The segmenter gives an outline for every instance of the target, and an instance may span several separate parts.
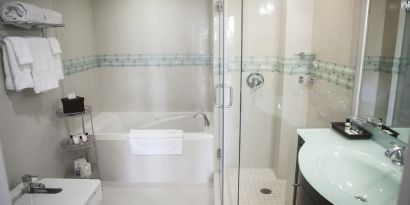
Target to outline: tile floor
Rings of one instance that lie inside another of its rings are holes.
[[[181,185],[167,184],[136,184],[112,182],[103,182],[103,192],[104,196],[102,205],[193,205],[219,205],[218,201],[219,188],[210,184]],[[285,205],[285,190],[286,182],[283,180],[277,180],[273,169],[241,169],[239,205]],[[224,201],[224,205],[236,205],[237,201],[238,185],[237,180],[238,173],[236,169],[226,171]],[[269,188],[273,193],[267,194],[263,194],[259,191],[263,188]],[[220,173],[215,173],[215,184],[219,184],[218,177]],[[214,193],[216,197],[214,201]]]
[[[248,168],[246,169],[241,169],[240,177],[240,190],[239,199],[240,205],[285,205],[285,192],[286,180],[278,180],[276,177],[273,169],[254,169]],[[238,173],[236,169],[226,171],[226,175],[224,199],[224,205],[237,205],[238,181]],[[263,188],[267,188],[273,191],[269,194],[263,194],[259,191]],[[215,178],[219,177],[217,175]]]

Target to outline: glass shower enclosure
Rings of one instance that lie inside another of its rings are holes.
[[[216,145],[218,161],[214,179],[216,186],[216,203],[227,205],[240,204],[270,204],[274,205],[293,204],[293,183],[295,172],[297,148],[297,129],[311,127],[329,127],[329,122],[342,121],[350,115],[354,83],[354,76],[362,10],[364,1],[350,0],[346,1],[326,0],[290,0],[286,1],[276,0],[215,0],[213,12],[214,43],[213,48],[214,121]]]

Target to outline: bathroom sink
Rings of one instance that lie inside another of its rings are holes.
[[[333,150],[321,151],[317,152],[317,164],[320,174],[333,185],[342,192],[362,202],[368,202],[368,204],[387,204],[398,196],[401,176],[400,171],[391,164],[383,162],[362,152],[343,147],[337,147]]]
[[[327,138],[327,142],[322,141],[308,140],[301,148],[299,154],[299,165],[302,173],[312,186],[327,199],[334,204],[348,204],[395,205],[399,194],[402,171],[402,167],[392,164],[391,161],[384,156],[385,149],[371,140],[347,140],[340,136],[336,135],[334,140]]]

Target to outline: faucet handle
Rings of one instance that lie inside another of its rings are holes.
[[[33,177],[34,178],[37,178],[38,176],[27,174],[22,176],[22,181],[25,182],[32,182]]]

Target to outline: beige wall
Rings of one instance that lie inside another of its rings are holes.
[[[148,0],[122,0],[118,1],[106,0],[93,0],[97,54],[206,54],[211,55],[212,30],[211,3],[206,0],[178,0],[174,1]],[[212,73],[210,66],[199,66],[171,67],[165,66],[163,67],[145,67],[123,68],[115,67],[98,69],[96,76],[96,83],[98,98],[101,103],[101,109],[105,111],[142,111],[146,112],[171,111],[210,111],[212,107],[211,83]]]
[[[362,1],[350,0],[344,1],[330,0],[315,0],[315,11],[313,27],[313,34],[312,53],[316,54],[317,59],[348,66],[355,67],[361,15]],[[352,89],[348,89],[341,86],[337,86],[327,81],[316,78],[309,94],[309,102],[306,123],[307,127],[330,127],[330,122],[337,121],[343,121],[350,116],[352,96]]]
[[[60,99],[62,96],[62,87],[52,90],[48,92],[36,95],[33,91],[28,89],[18,93],[5,90],[4,83],[4,75],[1,71],[0,82],[0,128],[1,132],[0,139],[2,142],[6,168],[11,189],[21,181],[21,176],[28,173],[38,175],[42,177],[61,177],[62,173],[60,160],[59,141],[61,138],[66,136],[64,123],[61,119],[57,119],[55,111],[60,105]],[[67,28],[63,28],[67,33],[62,34],[59,30],[58,35],[63,48],[64,57],[78,57],[85,54],[90,55],[95,54],[92,35],[88,29],[77,29],[75,33],[68,33],[72,30],[68,27],[84,28],[88,28],[92,26],[92,20],[88,14],[92,13],[89,6],[91,1],[77,0],[74,4],[73,0],[59,0],[56,3],[51,0],[34,1],[28,1],[47,8],[52,8],[63,13]],[[89,103],[95,105],[92,94],[91,87],[93,76],[91,71],[66,76],[62,83],[67,90],[72,90],[86,97]],[[37,36],[41,35],[40,30],[34,31],[26,30],[8,26],[0,31],[1,37],[12,35],[25,36],[30,35]],[[53,36],[56,33],[50,30],[49,35]],[[70,10],[76,9],[75,16]]]

